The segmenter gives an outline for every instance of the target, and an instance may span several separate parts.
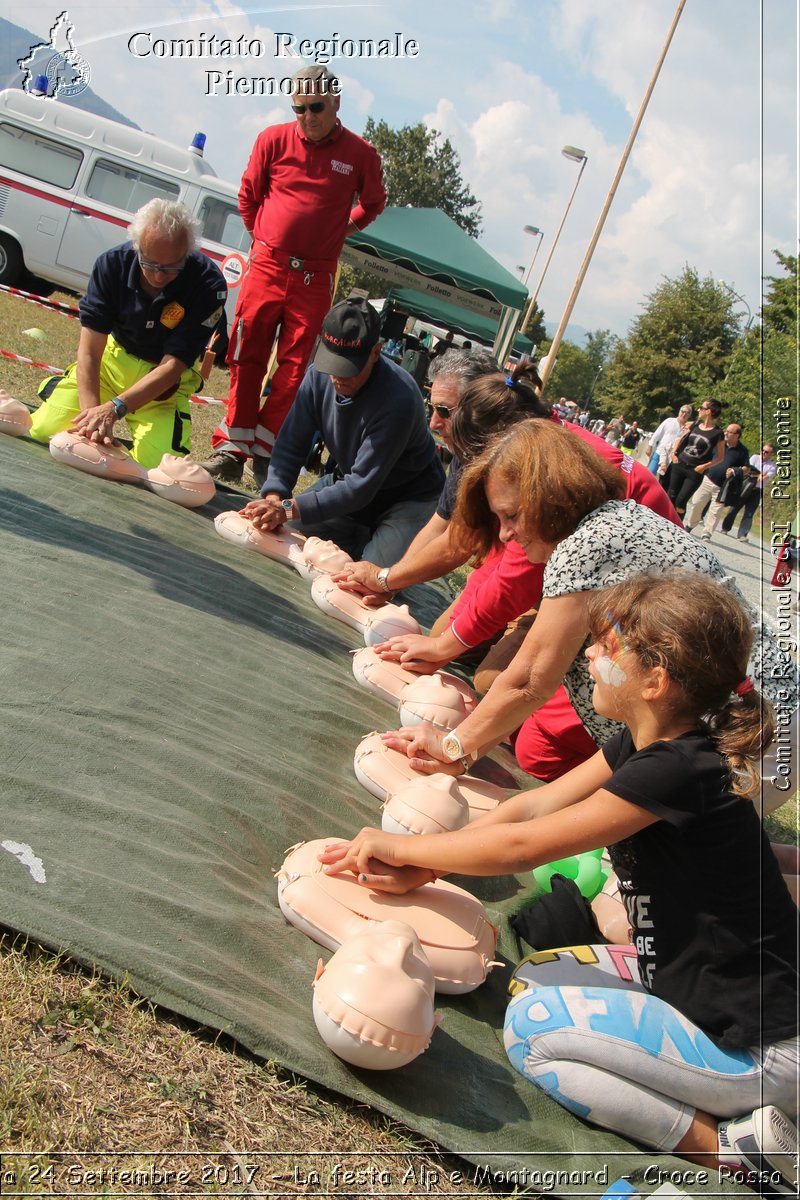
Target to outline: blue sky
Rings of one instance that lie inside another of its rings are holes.
[[[260,5],[181,0],[145,3],[127,9],[70,2],[76,47],[91,64],[93,88],[144,128],[184,145],[198,128],[208,134],[206,157],[221,176],[237,183],[258,130],[290,116],[286,99],[207,95],[207,70],[231,68],[236,76],[290,76],[297,63],[272,57],[276,31],[310,39],[392,37],[396,32],[419,43],[419,57],[388,60],[341,58],[331,61],[343,82],[341,117],[358,132],[369,114],[395,126],[422,121],[448,134],[461,155],[465,179],[483,204],[483,246],[512,271],[530,261],[535,241],[521,230],[528,223],[546,231],[531,283],[536,283],[579,169],[559,153],[565,142],[586,150],[589,161],[539,296],[549,322],[559,320],[677,6],[677,0],[398,0],[388,3]],[[686,264],[731,284],[755,314],[761,303],[763,275],[775,272],[772,248],[797,254],[797,11],[791,0],[688,0],[575,309],[572,323],[623,335],[662,276],[678,276]],[[205,34],[259,37],[270,52],[267,57],[207,60],[132,55],[128,38],[136,32],[148,35],[138,45]],[[4,16],[46,38],[64,3],[36,5],[6,0]]]

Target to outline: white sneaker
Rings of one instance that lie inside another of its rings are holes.
[[[724,1177],[754,1188],[766,1196],[785,1195],[797,1196],[800,1177],[798,1162],[800,1151],[800,1136],[796,1127],[780,1109],[771,1105],[757,1109],[747,1116],[720,1124],[718,1128],[720,1173]]]

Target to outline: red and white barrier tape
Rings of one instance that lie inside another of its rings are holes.
[[[79,311],[77,307],[71,306],[36,295],[23,290],[0,284],[0,290],[27,300],[27,301],[52,310],[61,312],[74,318],[79,317]]]
[[[60,376],[64,374],[63,370],[52,365],[36,361],[4,349],[0,349],[0,355],[12,360],[41,369],[49,371]]]
[[[37,361],[1,348],[0,355],[14,361],[48,371],[55,375],[60,376],[64,374],[63,370],[52,365]],[[221,399],[196,395],[192,395],[189,401],[197,404],[226,406],[227,402]]]

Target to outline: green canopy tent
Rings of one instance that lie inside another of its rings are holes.
[[[425,319],[435,325],[490,346],[494,343],[497,333],[497,323],[476,313],[472,313],[431,296],[427,296],[409,288],[393,288],[385,300],[389,309]],[[532,354],[535,345],[530,339],[518,334],[514,341],[513,349],[520,354]]]
[[[407,288],[491,320],[497,327],[492,350],[501,361],[507,356],[518,316],[528,296],[526,288],[441,210],[430,208],[390,207],[365,229],[348,237],[341,255],[343,261],[378,275],[390,285]]]

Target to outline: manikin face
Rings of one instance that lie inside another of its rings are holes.
[[[451,378],[446,377],[436,378],[431,386],[430,401],[432,411],[430,421],[430,431],[437,433],[448,449],[452,452],[452,414],[458,406],[461,396],[458,384]],[[447,407],[450,415],[446,417],[437,411],[437,407]]]
[[[486,483],[486,496],[491,510],[499,521],[499,539],[504,544],[514,539],[519,543],[530,562],[534,563],[547,562],[554,548],[554,544],[545,541],[533,530],[528,527],[520,510],[519,489],[515,483],[498,476],[490,476]]]

